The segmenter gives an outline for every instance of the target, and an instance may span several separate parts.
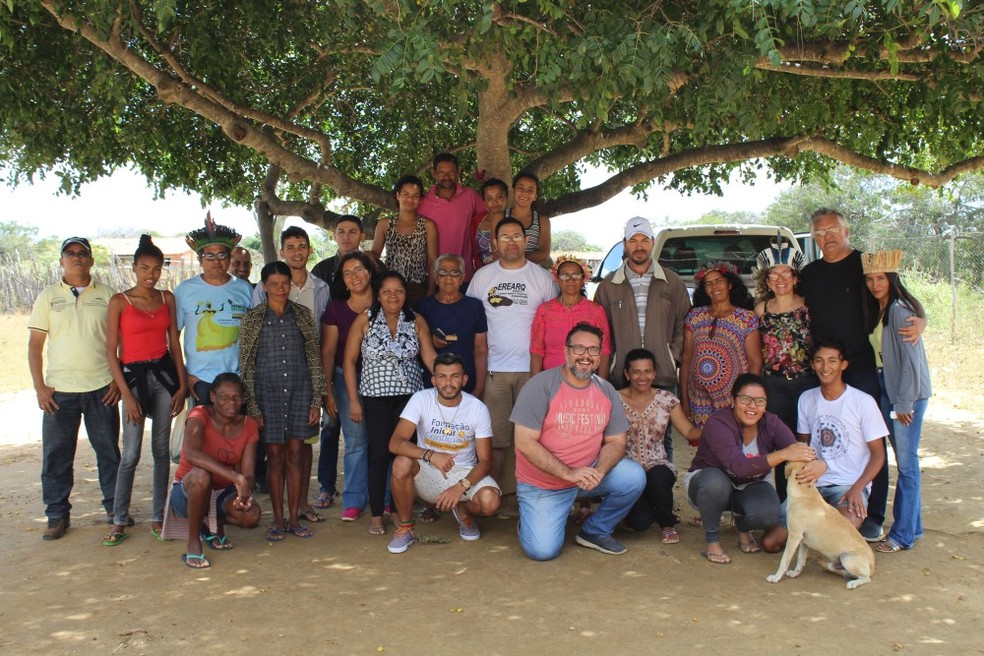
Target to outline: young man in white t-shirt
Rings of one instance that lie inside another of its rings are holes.
[[[885,461],[884,437],[889,433],[878,406],[870,395],[846,384],[843,380],[843,373],[848,366],[843,345],[838,341],[820,339],[816,345],[812,365],[820,382],[820,387],[808,390],[801,395],[798,402],[797,438],[811,445],[819,458],[827,464],[827,470],[815,483],[822,496],[856,527],[860,527],[866,516],[870,485]],[[786,529],[781,526],[770,530],[762,539],[762,549],[772,553],[781,551],[788,535]]]
[[[397,514],[397,530],[387,549],[392,553],[404,553],[414,541],[413,501],[418,497],[444,511],[452,511],[459,524],[459,535],[470,542],[481,538],[474,516],[491,516],[499,511],[500,489],[489,473],[492,467],[491,422],[488,410],[480,400],[461,390],[468,380],[463,360],[457,354],[445,353],[435,359],[432,381],[435,389],[425,389],[414,394],[406,404],[388,447],[396,457],[392,466],[391,491]],[[410,442],[415,433],[417,444]]]

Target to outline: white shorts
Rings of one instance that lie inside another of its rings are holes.
[[[420,469],[414,479],[415,490],[418,498],[430,503],[436,503],[437,497],[443,492],[456,484],[470,473],[473,467],[469,465],[455,465],[447,474],[447,478],[434,466],[418,458]],[[463,494],[462,500],[470,501],[477,492],[483,488],[490,487],[501,495],[500,488],[491,476],[485,476]]]

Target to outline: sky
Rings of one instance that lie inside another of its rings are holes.
[[[58,179],[54,176],[15,188],[0,185],[0,221],[38,225],[40,237],[94,236],[101,230],[110,230],[121,226],[154,230],[165,236],[183,234],[202,225],[206,210],[197,195],[174,191],[157,200],[141,175],[129,170],[121,170],[111,176],[83,186],[78,196],[58,195]],[[584,235],[588,241],[605,249],[621,238],[622,227],[629,218],[639,215],[649,219],[657,226],[688,223],[713,210],[758,212],[764,210],[787,185],[778,185],[762,176],[753,186],[734,181],[726,186],[722,197],[697,194],[688,196],[652,185],[648,200],[635,199],[627,190],[600,206],[553,218],[553,230],[575,230]],[[218,202],[208,207],[217,222],[232,226],[244,235],[257,234],[257,228],[251,207],[224,207]],[[594,170],[583,174],[582,185],[594,186],[605,178],[604,171]],[[288,224],[306,225],[298,219],[289,219]]]

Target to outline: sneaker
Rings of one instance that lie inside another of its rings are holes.
[[[859,531],[865,540],[870,543],[876,543],[881,541],[883,537],[883,531],[881,526],[869,518],[864,520],[862,524],[859,528]]]
[[[352,522],[358,520],[362,513],[362,511],[354,506],[349,508],[345,508],[341,514],[341,521],[348,522]]]
[[[399,527],[387,547],[389,552],[395,554],[404,553],[416,540],[413,528],[413,524],[407,527]]]
[[[48,541],[60,539],[65,533],[67,529],[70,525],[70,521],[68,517],[65,517],[57,519],[49,519],[46,530],[43,532],[42,539]]]
[[[581,531],[576,535],[576,543],[582,546],[594,549],[600,552],[611,555],[619,555],[625,553],[628,549],[620,542],[609,535],[589,535]]]
[[[480,531],[474,518],[470,517],[463,517],[458,513],[456,508],[452,508],[452,512],[459,525],[459,534],[462,539],[468,541],[475,541],[479,539],[481,535]]]

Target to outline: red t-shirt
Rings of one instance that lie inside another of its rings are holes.
[[[195,419],[201,421],[204,425],[203,451],[219,461],[234,469],[238,468],[246,445],[258,442],[258,424],[250,417],[246,417],[243,427],[238,436],[230,439],[223,436],[214,426],[206,406],[197,406],[188,413],[188,420]],[[175,481],[179,481],[194,467],[186,458],[184,447],[182,447],[179,465],[175,474]],[[213,474],[212,483],[212,489],[224,489],[233,483],[224,477]]]

